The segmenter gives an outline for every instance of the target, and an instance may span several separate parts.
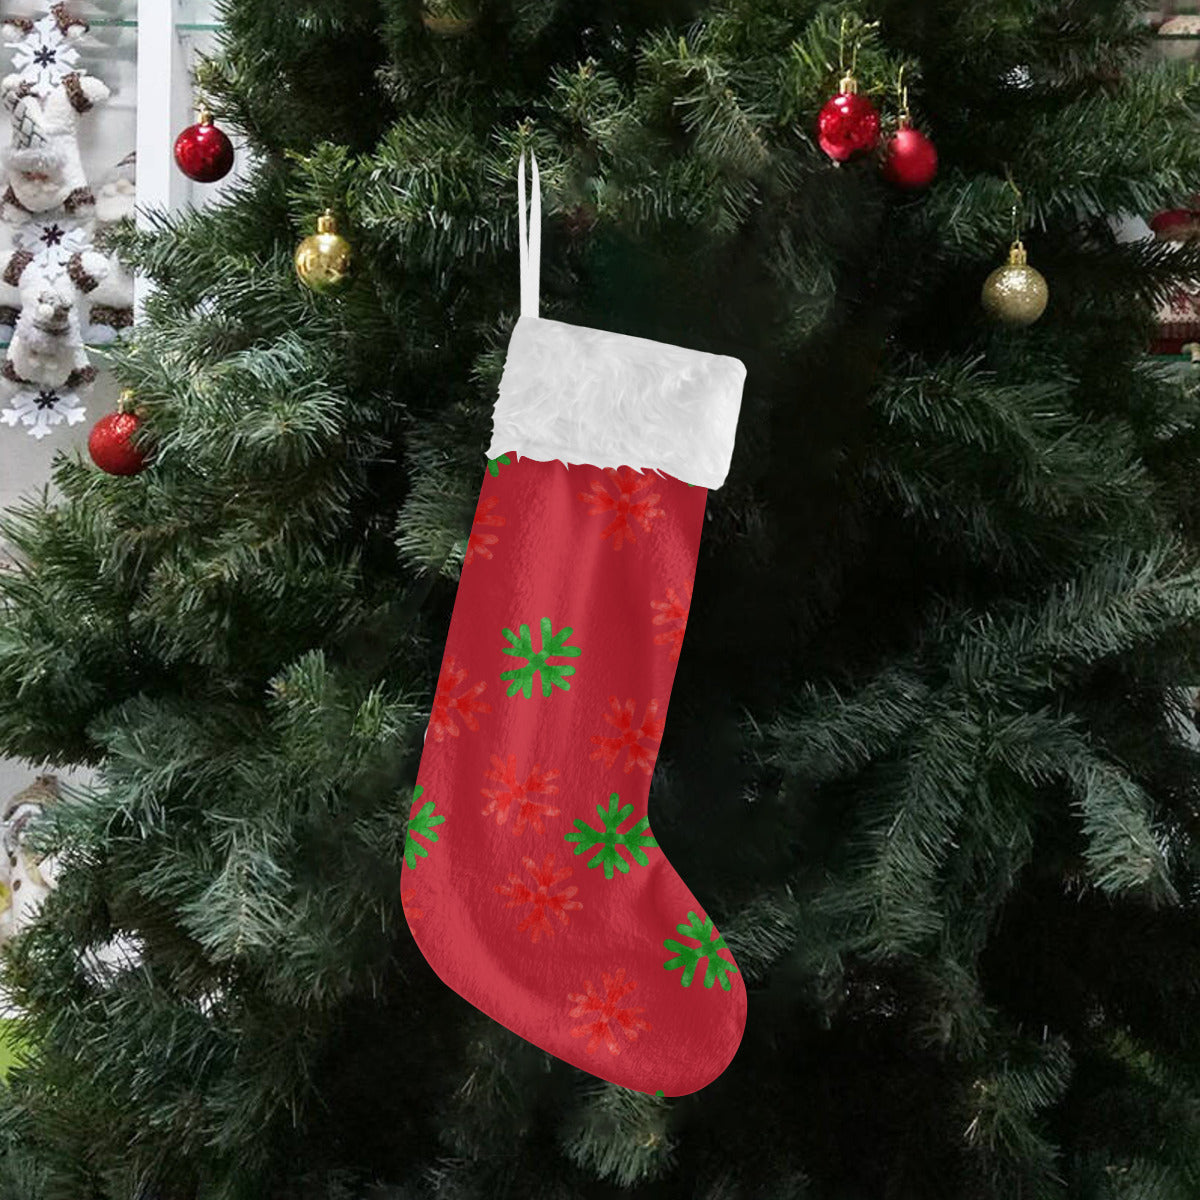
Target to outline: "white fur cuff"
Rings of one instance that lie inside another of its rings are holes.
[[[521,457],[603,467],[625,466],[666,473],[686,482],[712,489],[723,485],[731,459],[746,369],[739,360],[635,337],[523,315],[514,328],[495,409],[489,459],[514,451]]]

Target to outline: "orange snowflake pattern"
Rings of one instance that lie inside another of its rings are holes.
[[[686,582],[682,585],[686,593],[686,602],[681,600],[675,589],[668,587],[665,601],[651,601],[651,606],[658,614],[651,620],[654,625],[664,626],[673,622],[677,623],[677,627],[657,634],[654,639],[656,645],[670,644],[670,659],[677,662],[680,656],[692,599],[692,583]]]
[[[573,874],[570,866],[555,870],[554,856],[547,854],[540,868],[531,857],[524,857],[521,861],[527,873],[533,878],[536,888],[531,887],[516,874],[509,874],[507,885],[497,885],[494,890],[499,894],[509,898],[508,908],[528,905],[532,907],[517,925],[518,932],[529,932],[531,942],[536,944],[542,935],[553,938],[554,930],[547,916],[552,913],[563,926],[569,925],[568,912],[582,909],[582,903],[574,898],[578,891],[578,887],[572,885],[560,891],[553,890]]]
[[[584,981],[584,993],[567,995],[573,1006],[568,1013],[573,1018],[590,1018],[585,1023],[571,1028],[572,1037],[588,1037],[587,1053],[592,1054],[601,1043],[614,1055],[620,1054],[621,1046],[617,1039],[615,1030],[620,1030],[629,1041],[634,1041],[640,1032],[651,1032],[651,1026],[639,1016],[645,1008],[622,1005],[621,1001],[638,986],[634,980],[626,981],[623,967],[610,976],[607,972],[602,974],[603,993],[598,993],[589,979]]]
[[[533,799],[533,795],[551,795],[557,793],[558,787],[553,781],[558,778],[558,770],[542,771],[540,764],[535,763],[522,782],[517,779],[516,756],[510,754],[505,762],[495,754],[491,755],[492,768],[484,776],[501,786],[494,788],[483,788],[480,793],[490,801],[481,811],[484,816],[495,815],[498,826],[505,824],[515,804],[516,809],[513,830],[514,835],[520,835],[528,825],[538,834],[544,834],[543,817],[557,817],[561,810],[547,803]]]
[[[654,698],[647,704],[641,725],[634,727],[635,700],[629,698],[623,706],[616,696],[610,696],[609,700],[612,711],[604,714],[604,720],[618,731],[615,736],[594,735],[589,739],[596,747],[591,754],[591,760],[603,759],[605,766],[611,769],[624,749],[629,753],[623,768],[626,774],[636,765],[648,774],[652,772],[665,722],[657,717],[658,703]],[[652,743],[645,746],[642,742]]]
[[[477,699],[486,689],[486,681],[480,681],[458,696],[452,695],[462,684],[467,675],[466,669],[457,667],[453,656],[447,656],[442,668],[433,700],[429,729],[435,741],[442,742],[445,737],[459,737],[460,731],[455,719],[456,713],[468,730],[475,731],[479,728],[477,714],[492,712],[491,705]]]
[[[492,512],[498,502],[498,496],[489,496],[480,500],[476,510],[464,557],[464,567],[470,565],[476,555],[482,558],[493,559],[491,549],[499,540],[498,535],[481,530],[477,531],[476,527],[483,526],[495,528],[505,526],[506,518]]]
[[[406,917],[410,921],[424,918],[424,909],[415,906],[416,894],[416,889],[402,889],[401,896],[401,904]]]
[[[613,514],[613,520],[602,530],[601,539],[611,538],[614,550],[620,550],[626,540],[636,543],[632,521],[636,521],[646,533],[651,530],[653,519],[665,515],[665,510],[656,506],[661,497],[658,493],[634,500],[635,494],[653,485],[653,478],[623,466],[617,469],[607,468],[602,471],[607,480],[616,486],[616,495],[609,491],[604,479],[592,479],[590,492],[577,493],[581,500],[592,505],[590,515]]]

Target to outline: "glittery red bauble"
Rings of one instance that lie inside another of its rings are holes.
[[[854,90],[846,90],[843,80],[843,90],[829,100],[819,112],[817,124],[818,142],[822,150],[831,158],[839,162],[845,161],[856,155],[874,150],[878,143],[880,131],[880,116],[872,102]]]
[[[187,128],[177,138],[174,148],[175,161],[186,176],[198,182],[207,183],[215,182],[226,176],[234,164],[234,148],[228,136],[210,121],[203,120]]]
[[[137,474],[145,467],[146,453],[132,443],[131,439],[141,425],[140,419],[135,413],[115,412],[102,417],[94,426],[89,436],[88,446],[91,457],[98,467],[111,475],[126,476]]]
[[[925,188],[931,183],[937,172],[938,158],[935,146],[925,134],[910,126],[902,125],[885,144],[882,172],[885,179],[897,187],[914,190]]]

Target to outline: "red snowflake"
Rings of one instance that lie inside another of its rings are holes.
[[[489,559],[493,557],[490,547],[496,544],[499,540],[496,534],[485,532],[476,532],[475,526],[503,527],[507,520],[491,511],[499,501],[497,496],[489,496],[480,500],[476,510],[464,558],[464,566],[470,565],[476,555]]]
[[[592,479],[590,493],[578,492],[580,499],[592,505],[590,515],[614,514],[613,519],[601,533],[602,539],[612,537],[614,550],[621,550],[625,540],[637,542],[630,519],[636,520],[647,533],[651,530],[653,518],[665,515],[665,510],[656,507],[661,495],[654,494],[635,501],[634,494],[652,485],[654,479],[624,466],[617,469],[607,468],[602,473],[618,488],[615,496],[608,490],[603,479]]]
[[[624,769],[626,774],[636,765],[648,774],[652,772],[665,721],[657,718],[657,700],[653,699],[647,704],[641,726],[633,725],[635,701],[629,698],[622,706],[616,696],[610,696],[609,700],[612,712],[604,714],[604,719],[618,731],[616,736],[593,735],[590,740],[596,747],[591,754],[591,760],[603,758],[605,767],[612,768],[623,749],[629,750]],[[642,746],[643,740],[653,745]]]
[[[645,1011],[642,1007],[621,1006],[620,1001],[637,986],[635,981],[624,981],[624,969],[620,968],[612,976],[602,973],[603,995],[596,992],[590,980],[584,980],[585,993],[568,995],[568,999],[574,1006],[569,1013],[572,1018],[593,1017],[587,1023],[571,1028],[572,1037],[589,1037],[586,1049],[590,1055],[602,1041],[612,1055],[616,1055],[621,1051],[612,1026],[619,1028],[630,1042],[636,1039],[639,1032],[650,1032],[651,1026],[637,1015]]]
[[[446,656],[434,695],[429,727],[435,741],[440,742],[447,736],[458,737],[460,732],[453,715],[457,714],[469,730],[476,731],[480,727],[475,714],[492,712],[490,704],[477,700],[486,688],[486,681],[480,681],[458,696],[451,696],[453,692],[460,687],[467,674],[466,668],[458,668],[452,656]]]
[[[422,908],[415,907],[414,903],[416,895],[416,889],[406,889],[401,891],[401,901],[403,910],[408,920],[414,920],[423,918],[425,914]]]
[[[653,638],[656,645],[668,644],[671,646],[670,657],[673,662],[679,660],[692,598],[692,584],[686,581],[683,586],[686,593],[686,602],[681,601],[675,589],[668,587],[665,601],[652,601],[651,606],[658,614],[652,619],[652,623],[659,626],[678,621],[678,627],[658,634]]]
[[[495,754],[491,755],[492,769],[486,772],[485,777],[501,785],[497,788],[483,788],[480,793],[489,799],[488,805],[482,809],[482,815],[490,817],[494,812],[498,826],[505,823],[514,804],[516,808],[513,835],[521,834],[528,823],[538,835],[545,833],[541,818],[558,816],[561,809],[531,798],[532,794],[556,794],[559,788],[552,782],[559,776],[556,770],[543,772],[536,762],[522,782],[517,779],[515,755],[509,755],[506,762]]]
[[[521,932],[528,931],[532,942],[537,943],[542,934],[552,938],[554,931],[546,915],[551,912],[563,926],[569,924],[568,912],[581,909],[583,904],[573,898],[579,889],[574,885],[560,891],[552,891],[564,880],[573,875],[570,867],[554,870],[554,855],[547,855],[540,868],[530,857],[524,857],[521,862],[538,887],[534,890],[515,874],[509,874],[507,885],[497,885],[494,890],[500,895],[509,897],[508,908],[526,905],[533,906],[518,924],[517,929]]]

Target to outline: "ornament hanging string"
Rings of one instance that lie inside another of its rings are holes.
[[[850,69],[847,73],[845,62],[845,50],[848,19],[847,14],[842,13],[839,35],[839,73],[842,77],[848,74],[852,76],[856,73],[858,45],[858,38],[855,38],[852,44]]]
[[[1006,181],[1014,196],[1011,212],[1012,238],[1013,243],[1020,241],[1024,226],[1023,196],[1013,177],[1010,167],[1006,163],[1005,168]]]
[[[843,12],[840,23],[838,47],[838,72],[843,79],[857,77],[857,57],[863,35],[878,27],[879,22],[857,22],[853,33],[850,37],[850,62],[848,70],[846,64],[846,45],[848,38],[849,16]]]

